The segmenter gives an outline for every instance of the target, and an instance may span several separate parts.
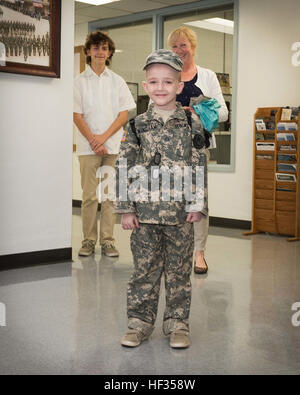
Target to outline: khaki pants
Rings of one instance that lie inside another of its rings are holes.
[[[97,221],[98,197],[96,193],[100,180],[96,177],[99,167],[104,166],[109,166],[114,167],[117,159],[117,155],[109,154],[107,155],[85,155],[79,156],[81,179],[81,184],[83,192],[82,197],[82,218],[83,234],[84,240],[88,239],[93,241],[96,243],[98,238]],[[113,203],[112,201],[108,200],[101,202],[100,227],[100,245],[103,245],[106,241],[114,242],[113,232],[115,221],[115,217]]]
[[[209,223],[209,216],[207,215],[208,216],[202,218],[200,222],[195,222],[194,225],[194,247],[195,251],[204,251],[205,249],[208,235]],[[210,158],[210,153],[208,149],[205,149],[204,152],[206,154],[207,158],[207,164]]]
[[[208,235],[209,223],[209,216],[207,215],[207,216],[202,218],[200,222],[194,222],[194,250],[197,251],[204,251],[205,249]]]

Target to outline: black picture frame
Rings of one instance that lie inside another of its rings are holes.
[[[61,0],[17,0],[13,3],[6,0],[0,0],[0,7],[2,8],[2,18],[0,13],[0,25],[2,28],[0,31],[0,52],[2,51],[2,58],[0,53],[0,72],[12,73],[54,78],[60,78],[60,61],[61,39]],[[42,21],[48,28],[47,32],[42,38],[47,44],[43,45],[33,40],[37,40],[33,31],[36,25]],[[1,25],[1,21],[6,22],[4,17],[6,9],[6,14],[11,16],[9,22],[15,23],[14,27]],[[9,46],[8,43],[11,36],[16,40],[23,40],[20,45]],[[36,54],[34,60],[35,64],[30,63],[34,47]],[[24,46],[24,39],[35,43]],[[38,64],[38,57],[40,55],[41,64]],[[37,8],[36,4],[41,4],[40,9]],[[42,57],[44,62],[48,65],[42,65]],[[15,61],[19,56],[20,62]],[[45,21],[50,22],[48,27]],[[14,57],[14,61],[9,60]],[[4,62],[3,59],[3,51],[4,53]],[[27,29],[31,30],[29,33]],[[16,23],[18,27],[15,27]]]

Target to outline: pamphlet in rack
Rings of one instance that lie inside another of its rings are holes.
[[[274,151],[275,147],[275,143],[269,142],[256,142],[256,146],[257,150],[266,151]]]
[[[291,182],[295,182],[296,180],[296,176],[292,174],[280,173],[276,173],[276,180],[278,181]]]
[[[278,154],[278,161],[291,162],[295,161],[296,163],[296,155],[292,154]]]
[[[280,173],[281,172],[283,171],[292,172],[296,173],[297,171],[297,166],[298,165],[294,164],[278,163],[277,165],[277,169]]]
[[[291,120],[292,110],[290,107],[287,107],[282,109],[281,120],[286,121]]]
[[[293,133],[277,133],[277,140],[280,141],[295,141],[295,137]]]
[[[296,131],[298,130],[298,126],[297,123],[293,122],[288,123],[286,122],[278,122],[277,126],[277,130],[280,131]]]

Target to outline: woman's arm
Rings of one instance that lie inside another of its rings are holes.
[[[228,111],[222,92],[218,79],[215,73],[213,71],[210,83],[211,87],[211,92],[212,92],[209,96],[216,99],[221,106],[219,109],[219,122],[223,122],[227,121],[228,117]]]
[[[202,91],[204,95],[211,98],[215,98],[221,106],[219,110],[219,122],[225,122],[228,118],[228,111],[222,92],[216,73],[211,70],[203,68],[197,65],[198,78],[196,84]]]

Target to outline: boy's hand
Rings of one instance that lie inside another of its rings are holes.
[[[89,142],[91,146],[94,151],[95,152],[96,152],[95,150],[99,149],[105,142],[108,139],[103,135],[94,135],[92,139]]]
[[[105,146],[103,145],[93,151],[96,153],[94,154],[99,155],[107,155],[108,153],[108,152]]]
[[[92,138],[88,140],[90,145],[92,149],[96,155],[104,155],[108,154],[108,152],[105,146],[103,145],[105,141],[104,142],[105,138],[102,136],[104,135],[93,135],[93,137]]]
[[[200,212],[192,212],[188,214],[186,221],[191,223],[196,222],[200,222],[203,216]]]
[[[139,223],[135,213],[128,213],[127,214],[123,214],[121,220],[122,228],[125,230],[131,230],[135,229],[139,227]]]

